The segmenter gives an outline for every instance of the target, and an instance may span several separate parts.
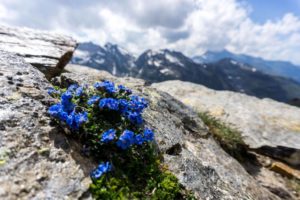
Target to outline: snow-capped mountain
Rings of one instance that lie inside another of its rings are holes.
[[[300,97],[300,83],[286,78],[263,73],[257,65],[252,65],[233,58],[222,58],[222,56],[213,58],[209,55],[201,58],[201,62],[196,62],[192,59],[179,52],[166,49],[155,51],[149,49],[136,58],[125,50],[115,45],[107,44],[103,47],[90,43],[82,43],[76,51],[72,62],[75,64],[85,65],[94,68],[107,71],[117,76],[129,76],[141,78],[149,82],[159,82],[167,80],[180,80],[192,82],[204,85],[210,88],[218,90],[229,90],[244,93],[262,98],[267,97],[284,102],[288,102],[292,99]],[[213,59],[218,61],[210,63]],[[224,52],[227,54],[230,52]]]
[[[133,56],[124,49],[116,45],[108,43],[102,47],[92,43],[88,42],[89,43],[80,43],[77,48],[73,56],[72,63],[75,64],[85,65],[90,67],[107,71],[114,75],[119,76],[124,76],[133,75],[130,73],[135,71],[135,57]]]
[[[223,59],[228,58],[233,59],[240,62],[250,64],[248,65],[254,66],[259,70],[267,74],[286,77],[286,78],[290,78],[299,82],[300,84],[300,66],[293,65],[292,63],[283,61],[271,61],[265,60],[261,58],[250,56],[242,54],[234,54],[226,50],[222,50],[224,51],[208,51],[202,55],[193,57],[193,60],[198,63],[210,63],[217,62]]]
[[[138,57],[136,64],[139,69],[138,77],[145,79],[149,81],[156,82],[167,80],[177,79],[195,82],[199,81],[204,73],[199,73],[202,69],[201,65],[195,63],[189,58],[179,52],[163,49],[158,51],[148,50]],[[198,75],[202,76],[200,77],[196,77],[195,74],[196,70]]]

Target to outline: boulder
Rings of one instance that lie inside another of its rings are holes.
[[[243,94],[229,91],[218,91],[206,88],[204,86],[187,82],[177,81],[168,81],[154,84],[152,86],[162,91],[167,92],[180,101],[200,112],[206,112],[239,130],[244,141],[250,148],[275,158],[283,160],[293,165],[300,165],[300,109],[296,107],[292,106],[269,99],[261,99]]]
[[[51,126],[50,119],[47,115],[47,108],[50,104],[52,100],[47,93],[47,88],[51,86],[43,74],[31,65],[25,62],[23,58],[14,55],[6,52],[0,51],[0,199],[70,199],[89,198],[88,191],[90,180],[88,170],[84,170],[83,166],[88,167],[90,161],[80,156],[80,152],[75,149],[76,145],[71,145],[72,141],[66,138],[60,128]]]
[[[124,78],[117,78],[110,75],[108,77],[106,72],[99,71],[89,75],[81,73],[64,73],[58,78],[54,80],[54,83],[66,86],[72,83],[83,83],[92,84],[99,80],[110,80],[120,84],[124,84],[129,87],[133,88],[134,92],[148,99],[150,103],[150,107],[145,111],[144,116],[147,126],[155,130],[157,145],[164,158],[164,162],[172,173],[176,176],[184,187],[194,192],[197,199],[259,199],[263,200],[270,199],[280,199],[266,189],[260,186],[245,170],[237,161],[230,156],[219,146],[208,132],[206,127],[196,113],[166,93],[157,91],[156,89],[146,86],[144,81],[128,77]]]
[[[58,34],[55,34],[43,31],[38,31],[26,28],[14,28],[10,27],[0,26],[0,50],[2,50],[14,53],[24,58],[26,62],[31,64],[36,67],[46,75],[46,78],[50,79],[52,77],[59,74],[70,60],[77,45],[76,41],[70,37]]]

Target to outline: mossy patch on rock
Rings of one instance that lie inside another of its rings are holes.
[[[207,113],[199,113],[199,116],[207,126],[208,126],[209,130],[213,136],[220,144],[225,151],[238,160],[241,161],[243,160],[243,156],[241,156],[247,152],[246,148],[246,144],[243,142],[242,137],[239,131],[229,126],[212,116]]]

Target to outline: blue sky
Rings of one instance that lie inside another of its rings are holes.
[[[253,9],[250,15],[251,19],[252,19],[257,22],[262,23],[263,23],[268,20],[278,20],[283,17],[286,13],[290,12],[296,14],[294,15],[300,16],[300,0],[246,0],[246,1]]]
[[[108,42],[115,43],[135,54],[139,54],[148,49],[155,49],[167,48],[180,51],[189,56],[194,56],[202,54],[208,50],[216,51],[226,49],[235,53],[241,53],[273,60],[286,60],[300,65],[300,0],[153,0],[149,1],[143,0],[45,0],[0,0],[0,24],[15,26],[22,26],[68,34],[80,41],[92,41],[102,45]]]

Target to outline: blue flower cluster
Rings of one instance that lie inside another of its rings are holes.
[[[100,108],[103,109],[108,108],[106,109],[118,111],[119,109],[119,104],[118,100],[117,100],[113,98],[104,98],[100,100],[99,105]]]
[[[152,130],[148,128],[146,128],[143,133],[139,134],[135,134],[135,133],[129,130],[126,130],[121,134],[116,143],[116,145],[120,148],[124,150],[128,149],[130,147],[135,144],[137,145],[141,145],[145,142],[149,142],[154,140],[154,134]],[[110,129],[101,134],[103,135],[101,137],[101,142],[106,143],[113,141],[116,137],[116,130],[114,129]]]
[[[101,163],[96,169],[91,172],[91,176],[93,179],[97,179],[101,177],[103,174],[108,172],[111,171],[112,166],[110,166],[112,165],[108,162],[104,163]]]
[[[125,150],[135,145],[141,146],[147,142],[150,142],[154,140],[154,134],[152,130],[148,128],[146,128],[138,134],[125,128],[137,126],[134,130],[141,130],[141,125],[143,122],[142,113],[144,109],[148,107],[148,103],[145,99],[135,95],[132,95],[132,91],[128,88],[122,85],[115,86],[114,82],[106,81],[94,83],[93,87],[89,87],[85,85],[80,86],[76,84],[70,85],[65,92],[61,93],[53,88],[48,89],[48,94],[57,94],[56,97],[60,95],[60,102],[51,106],[48,111],[49,114],[54,117],[67,124],[70,128],[72,130],[78,131],[79,129],[85,131],[93,141],[98,141],[95,145],[114,144],[120,149]],[[125,123],[121,125],[119,123],[117,130],[112,128],[105,131],[101,134],[100,139],[96,128],[91,128],[89,124],[96,123],[98,119],[104,120],[105,118],[97,118],[102,115],[109,115],[108,111],[113,111],[122,116],[119,121]],[[92,179],[97,179],[111,170],[111,164],[107,162],[99,165],[91,174]],[[122,126],[123,131],[119,130]],[[86,123],[86,127],[82,125]],[[79,128],[83,126],[83,130]],[[104,110],[107,112],[102,112]]]
[[[50,107],[48,111],[49,114],[54,117],[64,122],[73,130],[78,130],[80,126],[88,120],[88,113],[86,112],[81,112],[77,113],[75,110],[75,106],[72,102],[73,94],[74,92],[77,97],[77,89],[81,87],[76,87],[75,85],[71,85],[66,92],[65,92],[61,95],[61,99],[60,103],[55,104]]]
[[[142,113],[145,108],[147,108],[148,104],[148,103],[145,99],[135,95],[131,95],[130,100],[122,99],[106,98],[102,98],[102,100],[100,96],[92,96],[88,101],[88,105],[92,105],[95,104],[99,102],[99,107],[102,109],[106,109],[111,110],[118,111],[127,119],[132,123],[135,124],[139,125],[143,123]],[[97,89],[103,89],[109,93],[113,93],[117,91],[116,90],[113,83],[108,81],[104,81],[102,82],[98,82],[93,85]],[[132,91],[124,86],[123,85],[119,85],[118,87],[120,92],[124,92],[128,95],[132,93]]]
[[[94,85],[95,88],[99,90],[103,90],[109,93],[115,93],[117,91],[113,82],[108,81],[104,81],[102,82],[96,82]]]
[[[143,123],[142,113],[144,109],[148,107],[148,103],[145,99],[138,96],[131,95],[130,99],[128,102],[122,101],[122,106],[121,111],[124,117],[125,116],[131,123],[135,124],[139,124],[138,125]]]

